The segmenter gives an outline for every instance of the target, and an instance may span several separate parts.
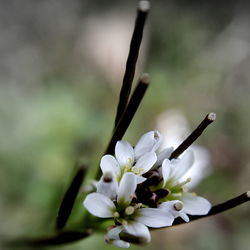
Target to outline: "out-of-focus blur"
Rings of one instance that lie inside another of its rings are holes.
[[[111,1],[99,2],[87,0],[83,1],[49,0],[38,1],[30,0],[0,1],[0,171],[0,241],[21,236],[36,236],[49,234],[53,230],[55,218],[64,192],[72,176],[76,160],[83,157],[88,161],[89,166],[94,172],[111,133],[124,69],[136,12],[136,1]],[[249,113],[250,99],[250,25],[249,4],[245,1],[200,1],[168,0],[151,3],[151,10],[146,26],[135,81],[141,73],[146,71],[151,75],[152,83],[134,119],[125,136],[128,140],[135,143],[142,134],[157,127],[163,134],[168,126],[158,120],[169,110],[178,110],[189,127],[184,133],[195,128],[208,112],[213,111],[217,113],[217,119],[196,142],[196,146],[205,148],[202,153],[207,160],[204,175],[199,173],[200,182],[195,191],[215,204],[231,198],[249,190],[250,168],[250,117]],[[186,225],[154,231],[151,242],[145,249],[188,250],[245,250],[250,248],[250,208],[248,203],[225,213]],[[103,235],[96,235],[74,244],[61,247],[59,249],[116,249],[103,243]],[[82,200],[79,196],[76,206],[76,221],[83,209],[81,205]],[[186,137],[181,130],[179,138]],[[131,249],[141,249],[134,245]]]

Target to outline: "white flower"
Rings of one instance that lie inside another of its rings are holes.
[[[167,186],[168,188],[172,187],[176,185],[181,185],[180,180],[192,166],[192,165],[194,161],[194,156],[192,151],[187,151],[183,156],[181,159],[171,159],[173,160],[166,159],[163,161],[161,170],[162,172],[163,182],[163,186]],[[190,181],[189,178],[185,181]]]
[[[191,130],[187,120],[183,113],[180,110],[172,109],[165,111],[159,115],[156,122],[156,126],[161,132],[164,138],[162,142],[162,146],[163,148],[167,147],[172,146],[176,148],[182,143],[191,132]],[[182,180],[187,179],[188,175],[192,177],[192,182],[187,183],[187,188],[193,188],[207,176],[211,172],[212,168],[210,162],[210,154],[208,150],[204,147],[195,143],[194,143],[189,147],[193,152],[195,157],[195,161],[190,170],[183,176]],[[169,158],[168,156],[164,158]]]
[[[188,215],[204,215],[208,213],[211,208],[211,205],[209,201],[202,197],[186,192],[181,196],[181,201],[177,200],[170,201],[164,202],[158,206],[166,212],[172,213],[172,214],[175,218],[180,217],[185,221],[189,223],[189,219]],[[171,209],[171,204],[174,206],[175,210]]]
[[[211,205],[209,201],[202,197],[195,195],[184,190],[183,186],[191,180],[191,177],[182,182],[180,180],[186,173],[191,168],[194,161],[194,157],[192,151],[187,151],[181,159],[176,159],[170,160],[166,159],[164,160],[161,168],[163,179],[163,187],[170,191],[169,197],[168,195],[165,200],[173,199],[178,200],[182,202],[182,206],[178,204],[178,213],[176,213],[177,218],[179,216],[186,221],[190,221],[186,214],[193,215],[206,215],[211,208]],[[163,202],[160,206],[160,208],[165,208],[166,205]]]
[[[141,137],[136,145],[134,150],[136,159],[140,158],[143,155],[148,152],[154,151],[152,152],[154,152],[158,149],[161,144],[162,140],[162,138],[161,134],[157,131],[152,131],[148,132]]]
[[[111,155],[106,155],[102,157],[100,165],[101,169],[103,173],[108,172],[112,172],[116,176],[118,181],[122,178],[123,174],[127,172],[133,172],[137,177],[137,184],[141,183],[146,180],[142,175],[150,170],[157,161],[157,157],[155,152],[160,145],[162,138],[158,131],[150,131],[142,136],[134,148],[126,141],[117,141],[115,148],[115,157]]]
[[[170,212],[171,210],[165,211],[159,208],[142,208],[140,204],[135,204],[131,203],[133,197],[136,189],[137,183],[136,176],[132,173],[125,173],[120,181],[119,186],[117,192],[117,202],[115,203],[109,198],[103,194],[99,193],[92,193],[87,196],[83,203],[86,209],[92,214],[98,217],[105,218],[114,218],[115,221],[121,225],[114,231],[107,235],[107,239],[108,239],[113,243],[117,245],[128,245],[123,243],[119,237],[119,233],[122,231],[126,232],[137,237],[142,237],[146,242],[150,242],[150,235],[148,227],[156,228],[169,226],[173,224],[174,218],[173,213]],[[172,205],[172,210],[175,208]],[[111,238],[110,234],[113,235]]]

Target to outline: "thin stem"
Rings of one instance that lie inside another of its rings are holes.
[[[125,111],[122,117],[116,127],[111,139],[104,154],[113,154],[114,152],[115,146],[117,141],[122,139],[134,116],[142,100],[149,85],[150,81],[148,74],[143,74],[138,83],[132,95]],[[100,168],[99,168],[97,174],[96,179],[100,179],[101,173]]]
[[[84,165],[80,165],[77,172],[69,186],[64,196],[59,209],[58,214],[56,221],[56,229],[62,229],[65,225],[70,215],[76,198],[82,183],[84,177],[86,173],[87,167]]]
[[[125,111],[128,101],[134,76],[135,72],[136,64],[138,58],[139,52],[140,47],[143,35],[143,31],[147,15],[150,7],[149,2],[145,1],[140,1],[139,4],[133,33],[130,45],[130,48],[126,64],[126,66],[121,89],[120,94],[115,121],[115,127],[116,127],[123,114]]]
[[[169,159],[175,159],[177,158],[201,135],[208,125],[212,123],[216,118],[216,114],[214,113],[209,113],[205,118],[191,134],[183,141],[181,145],[180,145],[174,150]]]
[[[238,196],[223,203],[213,206],[208,213],[209,214],[203,215],[189,215],[190,222],[200,219],[204,218],[221,213],[231,209],[244,203],[250,201],[250,191],[248,191]],[[181,218],[178,218],[174,221],[173,226],[187,223],[188,222],[184,222]]]
[[[125,241],[129,243],[140,245],[142,245],[146,243],[145,240],[145,238],[132,235],[125,232],[123,232],[119,234],[120,239]]]
[[[141,102],[148,87],[150,82],[148,74],[143,74],[138,83],[133,93],[126,109],[122,117],[116,127],[112,137],[108,146],[106,150],[105,154],[113,154],[114,152],[115,145],[118,140],[121,140],[130,124]]]
[[[8,242],[4,243],[8,246],[13,246],[11,247],[18,246],[24,246],[41,247],[55,245],[59,245],[76,241],[81,240],[89,236],[93,233],[92,230],[89,229],[81,232],[77,231],[69,231],[61,232],[55,235],[37,238],[33,238],[22,239]]]

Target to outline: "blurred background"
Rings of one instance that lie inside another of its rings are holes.
[[[27,0],[2,1],[0,3],[0,191],[0,241],[17,237],[47,235],[52,232],[59,204],[74,173],[74,165],[77,159],[82,158],[86,159],[93,175],[112,131],[117,102],[136,13],[136,1],[86,1],[46,0],[41,1]],[[249,190],[250,168],[250,118],[249,114],[250,96],[250,26],[249,3],[245,1],[168,0],[151,3],[151,10],[147,23],[136,74],[135,81],[142,72],[147,72],[151,75],[152,83],[125,137],[133,144],[147,131],[157,129],[166,136],[165,145],[177,145],[194,129],[207,113],[213,111],[217,113],[217,120],[207,130],[193,147],[197,157],[196,171],[192,173],[195,184],[195,191],[215,204],[231,198]],[[249,250],[250,240],[250,212],[249,203],[222,214],[186,225],[156,231],[152,233],[152,242],[144,249],[189,250],[193,249],[206,250]],[[115,247],[104,244],[102,235],[94,235],[85,240],[52,249],[115,249]],[[83,212],[81,195],[79,196],[71,220],[77,222]],[[142,249],[134,245],[131,249]]]

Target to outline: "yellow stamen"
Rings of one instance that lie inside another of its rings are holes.
[[[128,215],[132,215],[135,211],[135,208],[131,206],[130,206],[125,209],[125,213]]]
[[[134,174],[139,174],[139,169],[135,167],[134,167],[131,169]]]
[[[122,220],[122,223],[121,224],[125,226],[129,224],[128,223],[126,220]]]
[[[191,178],[187,178],[186,180],[180,183],[177,184],[181,186],[182,186],[190,182],[191,182]]]
[[[113,213],[114,218],[119,218],[120,216],[120,215],[117,211]]]

